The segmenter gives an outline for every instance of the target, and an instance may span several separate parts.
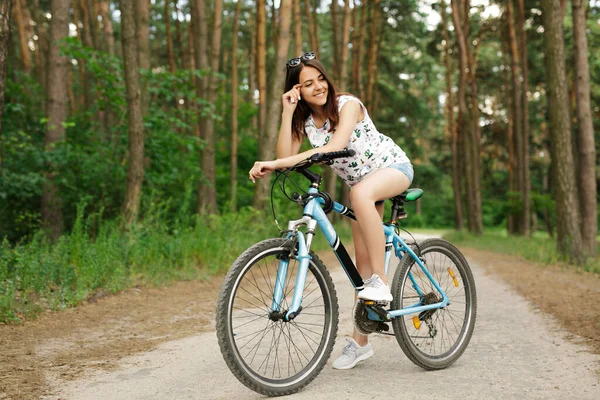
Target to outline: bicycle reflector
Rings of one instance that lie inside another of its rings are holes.
[[[448,268],[448,272],[451,277],[452,277],[455,287],[459,287],[459,285],[458,281],[455,276],[451,268],[449,266]]]
[[[421,322],[418,316],[414,316],[413,319],[413,324],[416,330],[420,329],[421,323]]]

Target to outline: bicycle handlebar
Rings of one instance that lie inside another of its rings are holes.
[[[334,160],[334,159],[354,156],[356,152],[351,149],[344,149],[344,150],[332,152],[322,153],[316,153],[307,159],[312,164],[322,162],[329,162]]]

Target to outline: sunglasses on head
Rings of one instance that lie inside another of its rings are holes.
[[[304,60],[309,60],[317,58],[314,52],[305,52],[302,56],[291,58],[286,64],[287,68],[292,68],[298,66]]]

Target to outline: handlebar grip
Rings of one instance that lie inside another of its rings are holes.
[[[325,153],[326,158],[330,159],[331,160],[335,159],[340,158],[350,157],[355,155],[355,150],[349,149],[345,149],[340,151],[335,152]]]
[[[334,152],[322,153],[316,153],[311,156],[309,160],[314,163],[331,161],[335,159],[340,158],[350,157],[355,155],[355,150],[349,149],[345,149],[343,150]]]

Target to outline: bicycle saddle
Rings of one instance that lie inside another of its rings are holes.
[[[416,189],[408,189],[404,192],[401,194],[391,198],[392,202],[406,202],[415,201],[422,197],[423,193],[423,190],[418,188],[414,188]]]

